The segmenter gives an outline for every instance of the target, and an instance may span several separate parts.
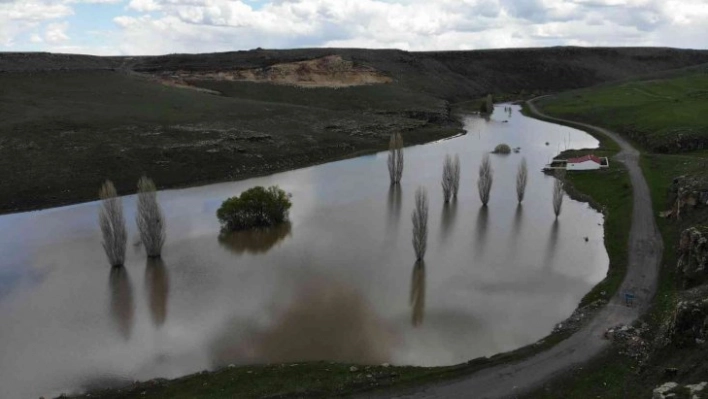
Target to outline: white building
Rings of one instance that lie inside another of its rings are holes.
[[[607,157],[600,158],[592,154],[581,157],[568,159],[566,162],[566,170],[594,170],[609,167],[609,162]]]

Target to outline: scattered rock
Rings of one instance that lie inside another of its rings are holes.
[[[651,343],[644,337],[649,329],[648,324],[642,323],[639,327],[635,327],[626,325],[619,325],[609,329],[604,334],[604,338],[611,340],[619,346],[619,353],[630,357],[637,360],[640,364],[644,362],[648,359],[651,349]]]
[[[357,372],[358,370],[359,369],[355,366],[351,366],[349,370],[351,371],[349,372]]]
[[[229,363],[228,368],[235,368],[235,365],[234,364],[230,364]]]
[[[563,332],[567,331],[574,332],[580,329],[584,321],[588,319],[599,309],[608,302],[604,299],[599,299],[581,308],[576,309],[574,313],[567,319],[560,323],[554,328],[553,333]]]
[[[668,333],[670,341],[676,345],[682,347],[686,347],[704,343],[708,338],[708,286],[701,286],[683,293],[675,309],[673,317],[670,324]]]
[[[390,366],[390,364],[388,363],[383,363],[381,366],[385,368],[391,367]]]
[[[674,382],[668,382],[654,389],[652,399],[663,399],[676,395],[674,394],[672,395],[668,393],[674,389],[679,385]]]
[[[703,382],[691,385],[687,384],[683,386],[675,382],[667,382],[653,390],[653,394],[652,399],[665,399],[669,398],[686,397],[686,392],[689,398],[694,399],[700,399],[699,393],[700,393],[708,386],[708,382]]]
[[[684,386],[691,391],[691,395],[693,395],[698,392],[702,392],[708,385],[708,382],[701,382],[701,383],[692,385],[688,385]]]

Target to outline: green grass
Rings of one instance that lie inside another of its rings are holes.
[[[99,397],[109,399],[140,397],[150,399],[164,398],[168,399],[207,398],[211,399],[228,398],[260,398],[267,397],[290,398],[297,397],[326,398],[376,386],[385,386],[396,383],[403,384],[409,381],[429,378],[444,371],[440,369],[413,367],[386,367],[380,366],[370,367],[356,366],[358,371],[350,371],[350,365],[319,362],[302,364],[281,364],[258,366],[243,366],[223,369],[208,373],[198,373],[170,381],[158,380],[138,384],[122,389],[98,391],[77,398]]]
[[[135,192],[136,182],[145,173],[161,188],[178,187],[238,179],[277,172],[373,152],[386,149],[390,133],[402,132],[407,145],[433,141],[459,133],[461,124],[446,120],[448,110],[444,101],[391,86],[352,89],[361,105],[357,110],[344,110],[351,101],[342,99],[337,106],[331,96],[346,98],[349,89],[308,91],[286,87],[269,86],[265,97],[257,96],[256,85],[241,97],[219,96],[182,88],[168,87],[144,78],[108,71],[21,73],[0,73],[0,213],[96,199],[98,188],[106,178],[113,180],[120,194]],[[313,101],[309,104],[296,102],[305,92]],[[314,100],[326,94],[320,101],[335,104],[329,107],[315,105]],[[276,97],[273,101],[266,101],[269,95]]]
[[[708,146],[708,120],[705,116],[708,112],[708,69],[704,68],[690,71],[682,75],[648,80],[634,80],[614,85],[609,85],[567,92],[539,100],[539,105],[551,115],[568,119],[587,122],[615,130],[653,152],[672,153],[696,150],[705,150]]]
[[[627,266],[627,244],[631,225],[632,205],[632,188],[627,170],[619,163],[610,161],[611,168],[598,171],[571,172],[567,174],[567,180],[572,186],[568,191],[572,197],[578,197],[577,192],[583,193],[579,199],[589,200],[583,196],[590,196],[589,202],[592,206],[602,211],[605,216],[605,236],[604,241],[610,262],[607,277],[594,287],[582,300],[580,306],[584,306],[600,299],[606,299],[612,296],[619,288],[626,272]]]

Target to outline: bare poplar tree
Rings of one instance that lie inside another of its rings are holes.
[[[490,197],[490,193],[493,181],[493,172],[488,154],[485,154],[479,169],[478,189],[479,193],[483,206],[487,206]]]
[[[123,214],[122,201],[117,195],[115,187],[111,181],[107,180],[100,189],[99,196],[102,202],[99,212],[99,223],[103,237],[102,245],[111,264],[113,267],[124,265],[127,239],[125,218]]]
[[[161,252],[165,239],[165,226],[163,213],[157,201],[157,196],[156,187],[153,181],[143,175],[138,182],[138,192],[136,221],[142,242],[149,258],[156,258],[161,256]]]
[[[428,208],[428,203],[427,192],[423,187],[419,187],[416,192],[415,197],[415,209],[412,214],[413,230],[413,238],[412,242],[416,254],[417,260],[423,260],[427,247],[427,240]]]
[[[404,163],[403,152],[403,140],[400,133],[391,134],[389,145],[388,168],[391,180],[391,184],[399,184],[402,177]]]
[[[519,166],[516,179],[516,189],[518,201],[520,203],[523,201],[525,194],[528,176],[527,163],[525,158],[523,158]]]
[[[442,185],[444,201],[445,203],[449,203],[454,191],[455,175],[454,164],[451,155],[446,155],[443,166],[443,172],[441,185]]]
[[[456,198],[457,196],[459,191],[460,177],[460,162],[459,157],[456,153],[453,163],[453,191],[452,189],[453,197]]]
[[[556,178],[554,182],[553,193],[553,206],[556,218],[560,215],[563,201],[564,192],[563,187],[564,189],[564,181],[563,181],[565,173],[564,172],[556,171]]]

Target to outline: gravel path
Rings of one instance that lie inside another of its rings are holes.
[[[610,301],[591,321],[572,336],[546,351],[519,362],[489,368],[463,378],[434,385],[412,388],[407,391],[372,393],[361,397],[380,398],[496,398],[512,396],[530,391],[571,368],[591,359],[608,346],[609,342],[602,337],[606,330],[619,324],[630,324],[647,310],[656,291],[663,246],[662,239],[655,222],[649,188],[639,165],[640,153],[616,133],[596,126],[550,117],[540,112],[532,102],[528,102],[531,112],[548,120],[592,129],[613,139],[622,148],[615,158],[627,167],[633,187],[633,211],[629,242],[628,266],[625,278],[618,292]],[[629,290],[635,291],[635,307],[624,306],[623,293]]]

